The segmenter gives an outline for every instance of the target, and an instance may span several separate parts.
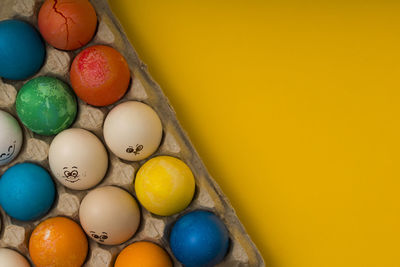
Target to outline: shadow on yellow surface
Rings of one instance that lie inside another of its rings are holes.
[[[400,143],[399,81],[400,59],[400,2],[387,0],[379,1],[255,1],[209,1],[112,0],[110,4],[125,28],[134,46],[170,100],[180,120],[209,170],[231,201],[247,230],[263,254],[268,267],[400,267],[400,181],[399,177]]]

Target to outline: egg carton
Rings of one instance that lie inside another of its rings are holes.
[[[102,125],[107,114],[115,105],[128,100],[140,101],[149,105],[158,113],[163,125],[163,139],[159,148],[152,157],[159,155],[170,155],[181,159],[191,168],[196,180],[196,192],[192,203],[182,212],[173,216],[163,217],[152,214],[141,206],[142,221],[138,230],[133,237],[122,245],[114,246],[101,245],[89,239],[90,248],[84,267],[112,267],[116,257],[121,250],[129,244],[141,240],[151,241],[160,245],[167,250],[176,266],[182,266],[174,257],[168,245],[168,236],[173,223],[182,215],[197,209],[210,210],[219,216],[225,224],[230,234],[230,248],[223,262],[217,266],[241,267],[251,266],[265,266],[263,259],[243,227],[229,201],[207,171],[199,156],[178,121],[175,113],[168,100],[157,83],[151,77],[146,66],[139,58],[126,36],[120,24],[111,11],[106,0],[91,0],[98,17],[98,27],[94,39],[83,48],[71,52],[61,51],[46,44],[46,61],[40,71],[35,77],[44,75],[53,76],[69,83],[69,68],[72,60],[76,54],[86,47],[97,44],[109,45],[118,50],[125,58],[129,64],[132,78],[129,90],[122,99],[113,105],[99,108],[88,105],[79,100],[78,115],[73,127],[86,129],[97,135],[104,142],[102,131]],[[47,218],[57,216],[65,216],[79,222],[78,212],[81,200],[89,190],[81,191],[70,190],[54,179],[57,187],[58,196],[50,212],[43,218],[34,222],[22,222],[12,219],[1,210],[2,223],[0,237],[0,247],[7,247],[15,249],[23,254],[29,259],[28,243],[31,232],[39,223]],[[49,146],[54,136],[49,137],[38,135],[24,127],[24,143],[20,153],[16,159],[9,164],[0,168],[0,176],[4,173],[6,169],[17,163],[29,161],[39,164],[49,170],[48,156]],[[97,187],[108,185],[115,185],[125,189],[135,196],[133,185],[135,173],[146,160],[138,162],[126,162],[109,153],[109,169],[104,179]],[[44,0],[1,0],[0,20],[15,18],[29,22],[37,28],[37,14]],[[17,118],[15,104],[17,92],[26,81],[0,80],[0,108],[12,114]]]

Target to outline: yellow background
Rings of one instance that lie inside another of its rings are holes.
[[[348,0],[304,1],[274,0],[196,0],[111,0],[111,5],[123,24],[134,46],[172,103],[180,120],[209,170],[231,201],[244,225],[264,256],[267,266],[276,267],[400,267],[400,179],[399,175],[400,127],[399,113],[400,27],[400,2],[396,0],[364,1]]]

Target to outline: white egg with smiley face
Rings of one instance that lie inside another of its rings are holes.
[[[78,128],[72,128],[63,131],[54,138],[50,146],[49,153],[49,162],[51,171],[57,180],[65,186],[71,189],[78,190],[83,190],[91,188],[100,183],[106,173],[108,166],[108,155],[104,146],[98,137],[92,133],[86,130]]]
[[[14,159],[19,154],[23,141],[23,135],[22,130],[17,120],[13,116],[8,113],[4,111],[0,110],[0,166],[6,165]]]

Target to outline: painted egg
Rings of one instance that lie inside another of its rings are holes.
[[[103,187],[97,188],[89,192],[82,201],[79,212],[79,216],[81,224],[87,235],[100,244],[111,245],[115,245],[123,243],[133,236],[137,230],[140,222],[140,211],[136,201],[129,193],[122,189],[112,186]]]
[[[81,267],[83,264],[86,258],[88,250],[88,241],[81,227],[77,223],[70,219],[63,217],[54,217],[41,222],[33,231],[29,241],[29,251],[32,261],[36,267]]]
[[[50,146],[49,153],[49,162],[52,173],[63,185],[69,188],[77,190],[84,190],[92,187],[96,185],[102,180],[106,173],[108,166],[108,155],[105,148],[100,140],[92,133],[83,129],[73,128],[62,131],[54,138]]]
[[[5,248],[0,248],[0,267],[30,267],[30,265],[26,258],[17,252],[11,249]]]
[[[86,48],[75,57],[71,66],[70,77],[71,85],[78,97],[89,104],[96,106],[105,106],[116,102],[124,95],[128,88],[130,79],[130,72],[129,67],[125,59],[118,51],[111,47],[102,45],[97,45]]]
[[[171,231],[170,238],[170,246],[174,255],[184,266],[191,267],[210,267],[214,266],[222,261],[226,254],[229,246],[229,234],[223,222],[213,213],[206,211],[194,211],[183,216],[175,223]]]
[[[51,45],[58,49],[67,50],[72,50],[77,49],[87,44],[92,39],[96,29],[97,23],[97,17],[94,8],[88,0],[46,0],[40,9],[38,17],[38,24],[40,32],[45,40]]]
[[[151,159],[142,166],[137,173],[135,181],[135,189],[138,200],[146,209],[155,214],[163,216],[168,216],[179,212],[185,209],[190,203],[193,197],[195,190],[195,182],[194,177],[189,167],[182,161],[176,158],[168,156],[159,156]]]
[[[134,101],[129,101],[120,104],[113,108],[106,117],[104,124],[104,136],[106,144],[113,153],[120,158],[130,161],[138,161],[147,158],[157,150],[160,144],[162,136],[162,126],[161,121],[156,112],[149,106],[140,102]]]
[[[16,107],[18,115],[23,124],[35,133],[42,135],[54,135],[69,127],[73,122],[77,113],[77,104],[75,96],[70,88],[67,84],[56,78],[50,77],[43,76],[32,79],[22,87],[18,93],[16,101]]]
[[[0,22],[0,77],[13,80],[24,80],[38,72],[43,64],[45,57],[45,47],[38,32],[36,31],[34,27],[27,23],[19,20],[5,20]]]
[[[6,171],[0,179],[0,204],[6,213],[13,218],[23,221],[37,220],[46,214],[49,210],[54,202],[56,191],[55,186],[50,176],[46,170],[38,165],[31,163],[21,163],[13,166]]]
[[[17,156],[20,151],[23,141],[23,134],[20,126],[15,118],[7,112],[0,110],[0,130],[1,128],[0,135],[0,166],[7,164],[13,160]]]
[[[140,267],[144,266],[149,267],[172,267],[173,264],[168,254],[164,249],[157,245],[151,242],[141,241],[132,244],[123,249],[117,258],[114,267]]]

